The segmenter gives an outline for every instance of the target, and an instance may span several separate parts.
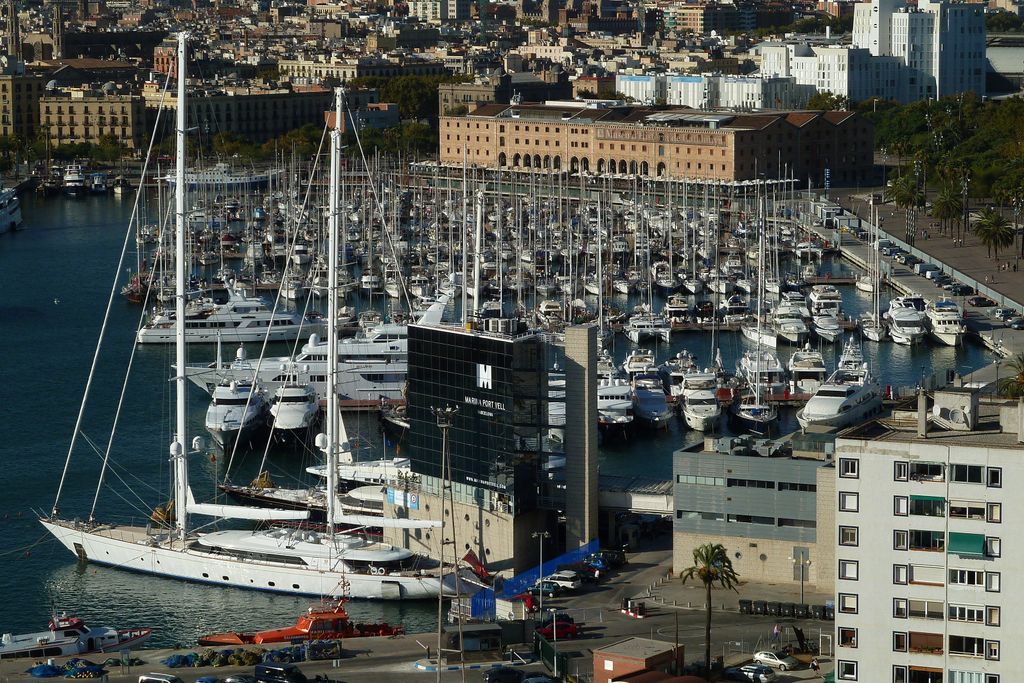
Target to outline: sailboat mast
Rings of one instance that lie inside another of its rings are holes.
[[[343,91],[338,87],[335,91],[335,125],[331,133],[329,193],[328,258],[328,271],[327,360],[327,399],[326,432],[326,511],[328,532],[333,541],[337,482],[338,419],[339,421],[337,387],[338,383],[337,354],[338,275],[339,207],[341,128],[343,117]]]
[[[184,372],[186,365],[186,308],[185,195],[186,190],[185,165],[187,55],[187,33],[178,33],[178,84],[176,122],[175,216],[176,252],[175,264],[176,294],[176,327],[175,331],[176,349],[176,437],[170,448],[175,470],[175,526],[180,539],[184,540],[187,530],[188,463],[186,456],[186,408],[187,380]]]

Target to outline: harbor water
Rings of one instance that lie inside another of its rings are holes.
[[[0,461],[7,490],[0,500],[0,568],[0,628],[4,633],[42,630],[52,610],[71,612],[96,625],[156,627],[155,646],[191,643],[203,633],[282,626],[291,623],[310,600],[166,580],[93,565],[81,566],[40,527],[35,518],[52,510],[111,287],[119,289],[135,266],[134,256],[118,270],[118,260],[126,235],[132,200],[92,196],[80,200],[24,198],[25,230],[0,236],[0,333],[5,353],[0,394]],[[165,502],[170,480],[168,453],[173,415],[172,348],[146,345],[132,353],[132,341],[143,311],[116,295],[109,313],[108,330],[59,507],[66,516],[88,517],[118,402],[123,401],[104,491],[95,507],[95,518],[144,523],[154,505]],[[988,363],[988,353],[977,343],[954,349],[928,343],[913,348],[864,342],[864,356],[885,386],[914,386],[922,376],[951,369],[966,373]],[[678,419],[662,432],[634,431],[627,437],[609,438],[601,446],[602,473],[670,478],[672,451],[703,439]],[[220,455],[190,465],[196,498],[208,498],[229,466],[235,483],[246,483],[265,466],[278,483],[308,482],[301,472],[319,460],[309,449]],[[660,362],[686,348],[702,366],[711,366],[718,349],[729,372],[748,344],[739,333],[724,333],[713,343],[709,332],[676,332],[670,345],[654,345]],[[347,608],[355,621],[383,620],[403,624],[411,632],[432,630],[437,607],[429,603],[353,602]],[[347,415],[346,430],[374,456],[401,454],[401,446],[382,437],[376,414]],[[190,434],[203,434],[203,417],[209,398],[192,386],[189,398]],[[870,307],[870,295],[842,285],[845,313],[854,316]],[[612,351],[620,362],[633,346],[620,334]],[[834,368],[842,345],[824,346],[826,365]],[[826,261],[819,269],[839,276],[848,270],[847,264]],[[213,348],[190,350],[191,360],[213,360]],[[797,428],[792,408],[782,412],[784,430]],[[778,352],[784,364],[793,349],[781,345]],[[615,304],[628,311],[634,302],[624,298]],[[288,347],[279,344],[270,354],[287,355]]]

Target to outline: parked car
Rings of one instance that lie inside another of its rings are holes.
[[[559,571],[567,571],[574,572],[583,583],[595,583],[603,576],[604,572],[583,562],[579,562],[571,564],[561,565],[558,568]]]
[[[950,293],[955,296],[963,296],[970,295],[974,293],[974,289],[968,285],[961,283],[956,283],[949,288]]]
[[[542,595],[545,597],[557,597],[561,595],[563,589],[559,585],[553,582],[544,580],[540,582],[532,587],[529,592],[535,595]]]
[[[546,577],[546,580],[554,583],[565,589],[570,591],[579,589],[582,585],[581,579],[573,571],[558,571]]]
[[[1019,315],[1012,309],[1006,308],[996,308],[991,311],[991,317],[996,320],[1007,321]]]
[[[530,672],[527,678],[523,679],[520,683],[558,683],[555,679],[545,674],[539,674],[535,672]]]
[[[553,612],[549,612],[541,616],[539,624],[541,626],[546,626],[553,620],[557,622],[575,623],[575,619],[567,613],[561,612],[557,613]]]
[[[223,683],[257,683],[255,676],[247,674],[233,674],[223,679]]]
[[[1024,317],[1016,317],[1011,320],[1008,324],[1008,326],[1015,330],[1024,330]]]
[[[482,680],[486,683],[522,683],[525,677],[527,673],[517,668],[499,666],[486,670],[483,674]]]
[[[557,621],[552,624],[536,628],[537,633],[548,639],[572,639],[578,637],[579,631],[578,626],[574,623],[563,621]]]
[[[593,554],[600,557],[612,567],[617,568],[628,563],[628,560],[623,550],[605,549]]]
[[[753,659],[756,664],[760,664],[784,671],[792,670],[798,668],[800,664],[798,660],[793,657],[782,652],[765,651],[761,651],[754,654]]]
[[[967,303],[972,306],[979,307],[990,307],[996,305],[995,301],[985,296],[978,295],[967,298]]]
[[[766,666],[757,664],[751,664],[740,667],[729,668],[725,672],[726,679],[733,681],[746,681],[756,683],[769,683],[776,680],[777,676],[774,670]]]
[[[940,275],[934,278],[933,277],[933,282],[938,286],[942,287],[953,282],[953,279],[948,275]]]

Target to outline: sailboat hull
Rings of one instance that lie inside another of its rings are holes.
[[[80,561],[115,567],[145,574],[209,584],[295,595],[391,600],[436,599],[441,589],[440,580],[435,576],[362,574],[325,569],[315,566],[242,560],[196,549],[195,545],[162,539],[157,542],[143,528],[110,526],[86,527],[70,521],[42,519],[41,524],[63,545],[76,555]]]

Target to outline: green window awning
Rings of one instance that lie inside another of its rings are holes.
[[[914,501],[938,502],[945,503],[945,498],[941,496],[929,496],[911,495],[909,500]]]
[[[951,532],[949,536],[948,553],[962,556],[979,557],[984,557],[985,541],[985,535],[964,533]]]

